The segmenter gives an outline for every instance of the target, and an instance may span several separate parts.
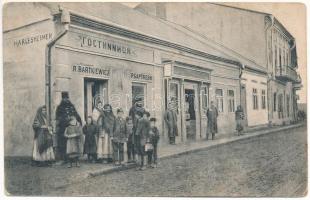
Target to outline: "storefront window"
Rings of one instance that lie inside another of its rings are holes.
[[[224,112],[223,101],[223,90],[221,89],[216,89],[216,103],[218,110],[218,112]]]
[[[261,95],[262,101],[262,109],[266,109],[266,91],[264,90],[262,90],[262,97]]]
[[[202,108],[205,112],[208,108],[208,88],[207,86],[203,86],[201,89],[201,96],[202,104]]]
[[[258,104],[257,89],[255,88],[253,88],[252,97],[253,95],[253,109],[256,110],[258,109]]]
[[[178,99],[179,101],[179,85],[176,83],[172,83],[174,82],[170,83],[170,88],[169,101],[172,102],[173,102],[173,104],[177,110],[178,111],[179,104]]]
[[[287,93],[287,102],[286,100],[287,104],[287,117],[291,116],[290,115],[290,97]]]
[[[278,118],[283,118],[283,94],[279,94],[278,97]]]
[[[132,83],[132,105],[134,105],[134,103],[135,103],[137,99],[142,99],[143,105],[145,108],[146,94],[146,84],[142,83]]]
[[[234,95],[234,91],[232,90],[228,90],[227,94],[228,96],[228,108],[229,112],[234,112],[235,110],[235,104]]]
[[[277,97],[277,93],[274,93],[273,98],[273,110],[275,111],[277,110],[276,106],[277,108],[276,103]]]

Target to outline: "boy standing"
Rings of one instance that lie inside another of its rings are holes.
[[[150,121],[150,123],[152,135],[153,152],[153,161],[154,167],[157,167],[157,147],[160,137],[158,129],[156,126],[156,118],[151,118]]]
[[[127,141],[127,149],[128,163],[129,163],[133,162],[135,154],[134,151],[134,146],[133,129],[133,121],[131,116],[130,116],[126,118],[126,129],[128,138]]]
[[[120,107],[118,110],[117,108],[117,117],[115,120],[115,124],[112,139],[113,153],[114,163],[115,165],[119,165],[123,164],[124,158],[124,144],[127,140],[126,125],[125,119],[123,117],[124,112],[123,111]]]
[[[135,135],[138,139],[140,141],[137,141],[138,149],[138,153],[140,157],[140,167],[136,169],[143,170],[144,170],[144,162],[145,146],[147,137],[149,133],[150,127],[150,123],[149,119],[150,113],[146,111],[143,113],[143,117],[138,121],[137,129]]]

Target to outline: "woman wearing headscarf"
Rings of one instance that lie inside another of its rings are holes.
[[[53,140],[52,136],[53,136],[52,132],[51,127],[47,125],[46,108],[46,106],[41,106],[37,111],[33,124],[34,133],[33,154],[33,159],[34,163],[38,165],[38,166],[49,165],[55,160],[55,157],[53,149]]]
[[[98,136],[97,149],[97,159],[100,161],[112,162],[112,154],[113,152],[111,139],[114,129],[115,121],[115,117],[113,113],[112,108],[110,104],[105,104],[103,108],[103,111],[100,116],[98,120],[99,132]]]

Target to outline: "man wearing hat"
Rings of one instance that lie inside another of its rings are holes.
[[[113,155],[113,160],[115,165],[119,165],[123,164],[124,158],[124,144],[127,140],[126,122],[123,116],[124,113],[122,108],[118,108],[117,111],[117,116],[115,120],[114,130],[113,133],[112,137]]]
[[[164,121],[166,122],[168,130],[169,142],[171,144],[175,144],[175,137],[178,136],[177,118],[177,116],[176,109],[177,111],[176,104],[176,100],[172,98],[170,102],[169,103],[168,108],[165,113],[164,116]]]
[[[57,155],[58,159],[62,160],[66,160],[66,139],[64,135],[65,130],[69,124],[70,120],[70,116],[75,116],[75,117],[80,124],[81,125],[83,124],[82,123],[81,119],[74,106],[71,102],[69,98],[69,93],[67,92],[62,92],[61,94],[62,98],[61,102],[58,106],[56,110],[56,125],[57,145]]]
[[[134,137],[136,135],[135,133],[137,129],[138,120],[139,120],[137,116],[142,116],[145,111],[144,106],[143,108],[144,101],[144,97],[139,95],[134,98],[134,104],[129,111],[129,116],[131,116],[133,123],[133,133]],[[133,138],[134,144],[133,143],[133,147],[135,150],[135,154],[138,154],[138,148],[139,144],[137,144],[137,140],[138,141],[136,138]],[[137,158],[133,158],[134,160]]]

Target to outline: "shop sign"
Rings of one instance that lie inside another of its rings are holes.
[[[105,69],[92,66],[88,66],[77,64],[78,65],[73,65],[72,67],[72,71],[75,72],[84,74],[89,75],[94,75],[98,76],[109,77],[110,75],[110,69]]]
[[[14,47],[20,47],[30,45],[36,43],[38,43],[42,41],[49,41],[52,37],[52,33],[41,33],[43,34],[38,34],[30,36],[28,36],[18,39],[14,40],[13,45],[14,43]]]
[[[145,81],[152,82],[153,77],[151,76],[153,75],[142,73],[136,73],[132,72],[130,73],[130,77],[132,80],[141,81]]]
[[[68,47],[81,50],[85,50],[96,53],[121,58],[148,63],[153,63],[154,61],[153,50],[133,43],[132,42],[114,38],[113,37],[97,33],[83,31],[81,30],[72,29],[65,37],[64,35],[65,39],[60,41],[57,45],[62,45]]]

